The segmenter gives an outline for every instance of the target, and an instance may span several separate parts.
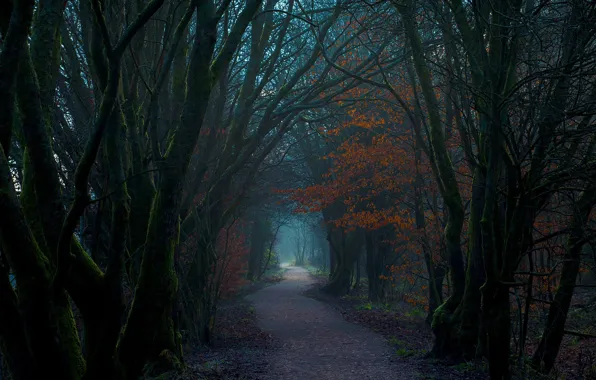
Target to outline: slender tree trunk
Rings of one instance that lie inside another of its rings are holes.
[[[385,294],[384,284],[380,277],[383,273],[384,267],[384,256],[386,255],[387,251],[386,243],[382,242],[383,236],[377,231],[369,231],[365,233],[365,239],[366,249],[368,285],[368,297],[371,302],[379,302],[384,300]]]
[[[181,188],[181,183],[171,178],[172,182],[163,184],[154,201],[140,274],[135,291],[135,295],[125,331],[118,348],[119,359],[126,379],[134,379],[140,374],[146,362],[157,362],[168,357],[161,352],[168,351],[176,358],[180,355],[179,348],[176,344],[177,333],[173,328],[172,312],[175,295],[177,291],[178,282],[174,268],[174,251],[178,243],[179,223],[178,210]],[[177,366],[174,361],[172,365]]]
[[[332,241],[332,237],[331,233],[328,233],[327,236],[328,243],[329,269],[329,281],[332,278],[337,266],[337,253],[335,249],[333,247],[334,245]]]
[[[262,219],[257,217],[253,224],[251,231],[251,240],[249,256],[249,263],[247,275],[247,280],[253,280],[260,274],[264,256],[266,243],[266,239],[268,234],[267,230],[268,226]],[[297,265],[301,265],[298,262]]]
[[[180,348],[177,344],[178,338],[171,315],[178,286],[178,281],[174,267],[174,256],[176,247],[179,242],[181,197],[191,155],[197,142],[212,88],[212,81],[210,68],[215,38],[213,34],[211,14],[207,13],[199,16],[209,19],[196,33],[194,47],[189,68],[189,79],[187,85],[187,101],[182,112],[181,125],[175,136],[163,162],[158,164],[160,169],[159,185],[153,202],[139,277],[126,328],[118,346],[118,358],[126,379],[134,379],[141,373],[146,361],[155,362],[169,358],[171,362],[162,364],[173,366],[177,365],[176,358],[181,356]],[[161,355],[168,351],[170,355]],[[201,8],[196,11],[201,14]]]
[[[48,259],[39,249],[24,217],[16,197],[12,183],[7,158],[0,147],[0,210],[3,216],[0,220],[0,228],[3,244],[2,249],[13,271],[19,288],[18,300],[22,323],[27,337],[27,344],[29,351],[34,359],[32,366],[33,378],[42,378],[48,373],[53,373],[67,380],[80,378],[68,362],[70,348],[59,334],[59,319],[53,304],[55,292],[51,284],[51,267]]]
[[[452,317],[464,294],[465,286],[465,274],[461,244],[461,236],[464,220],[464,208],[450,155],[445,143],[445,138],[440,116],[438,100],[434,92],[429,69],[425,60],[421,39],[415,23],[413,2],[409,0],[404,3],[395,1],[394,4],[402,16],[403,23],[407,39],[412,50],[412,56],[415,70],[419,80],[425,102],[427,106],[430,134],[429,138],[433,154],[430,158],[434,174],[447,210],[446,226],[444,231],[449,267],[450,283],[452,287],[451,295],[440,307],[436,309],[432,324],[436,347],[449,347],[449,342]],[[435,350],[440,353],[444,350]]]
[[[532,358],[532,366],[538,370],[548,374],[553,367],[563,338],[565,325],[580,268],[581,252],[585,242],[584,232],[591,210],[596,204],[596,188],[591,187],[582,193],[575,206],[573,221],[571,223],[571,231],[566,244],[566,251],[559,283],[553,301],[550,306],[545,328],[538,347]]]
[[[511,376],[509,368],[510,338],[510,316],[509,287],[505,285],[492,283],[488,282],[482,288],[482,307],[483,327],[486,332],[487,338],[487,346],[490,378],[498,380],[508,380]]]
[[[454,338],[451,343],[451,350],[458,355],[462,354],[465,358],[470,358],[484,352],[483,344],[479,339],[483,335],[479,334],[482,325],[481,312],[481,294],[480,289],[485,280],[484,261],[482,255],[482,242],[480,221],[484,207],[484,178],[480,168],[476,168],[472,186],[472,196],[471,211],[469,220],[468,235],[469,242],[466,278],[466,287],[462,301],[454,314],[453,324]]]
[[[18,306],[18,300],[10,282],[7,263],[5,257],[0,254],[0,260],[5,261],[0,264],[0,351],[3,362],[0,371],[7,369],[15,380],[26,380],[34,378],[34,367],[32,364],[34,359],[31,355],[27,346],[27,339]]]
[[[121,323],[125,310],[124,295],[122,285],[124,270],[124,260],[126,252],[130,211],[129,205],[130,201],[125,180],[124,161],[125,148],[122,143],[125,139],[120,135],[124,133],[122,113],[118,105],[112,113],[107,133],[104,153],[109,171],[109,191],[113,193],[112,200],[110,242],[108,249],[107,267],[105,275],[105,289],[99,298],[103,304],[97,311],[98,318],[88,322],[89,327],[86,339],[87,369],[83,380],[97,380],[113,378],[116,376],[113,357],[121,328]]]
[[[331,249],[335,252],[336,263],[335,268],[331,275],[330,281],[323,287],[324,291],[330,294],[338,296],[347,294],[350,290],[352,273],[354,268],[354,263],[360,250],[362,244],[359,231],[348,233],[347,234],[342,231],[335,231],[335,235],[336,239],[333,239]]]

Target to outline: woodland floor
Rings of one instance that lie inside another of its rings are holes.
[[[285,272],[283,281],[258,289],[245,297],[225,302],[220,309],[214,347],[208,349],[190,350],[186,355],[188,367],[182,379],[257,379],[261,380],[296,379],[483,379],[483,375],[462,366],[448,366],[422,359],[423,350],[415,348],[428,345],[428,337],[426,332],[401,324],[394,316],[391,321],[384,321],[382,317],[362,318],[338,303],[319,294],[317,279],[302,268],[292,267]]]
[[[452,363],[428,360],[423,357],[432,346],[432,333],[424,321],[424,316],[405,305],[393,304],[391,308],[366,302],[366,295],[354,290],[351,295],[339,298],[331,297],[320,291],[326,279],[309,273],[306,269],[291,266],[282,274],[269,275],[259,282],[246,287],[238,296],[220,303],[216,320],[214,341],[211,347],[187,347],[185,357],[187,366],[184,373],[173,376],[175,380],[224,379],[265,380],[386,379],[441,380],[446,379],[483,380],[488,378],[482,369],[483,363]],[[596,379],[593,372],[596,347],[591,339],[575,341],[575,337],[566,337],[563,345],[555,374],[548,379]],[[591,326],[596,311],[583,307],[581,317],[573,316],[575,321],[589,320]],[[516,379],[536,378],[519,373]],[[582,332],[584,323],[572,327]]]

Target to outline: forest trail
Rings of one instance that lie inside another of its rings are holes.
[[[324,380],[339,379],[417,379],[417,372],[409,364],[390,361],[391,351],[383,337],[361,326],[345,321],[341,314],[329,305],[300,294],[315,282],[306,269],[291,266],[280,283],[260,290],[246,297],[254,305],[260,328],[280,341],[281,345],[269,359],[269,373],[262,379],[320,379]]]

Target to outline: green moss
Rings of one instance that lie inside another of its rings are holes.
[[[401,357],[408,357],[413,355],[413,352],[408,350],[409,349],[401,348],[396,351],[396,354]]]
[[[178,331],[176,331],[176,338],[177,354],[179,359],[182,364],[184,364],[183,350],[182,341],[182,334]]]
[[[81,379],[85,373],[86,369],[86,363],[82,353],[80,340],[78,334],[73,312],[69,301],[65,292],[57,297],[65,298],[66,304],[64,307],[56,307],[57,320],[58,324],[58,330],[62,340],[62,344],[68,358],[70,369],[72,372],[71,379]]]
[[[432,325],[431,326],[433,330],[440,328],[442,326],[450,323],[452,319],[452,315],[447,309],[447,302],[445,302],[436,309],[433,315]]]
[[[147,364],[144,368],[145,375],[155,380],[162,379],[168,379],[172,378],[175,374],[182,370],[183,366],[181,362],[176,354],[169,350],[165,349],[159,355],[157,359],[153,362]]]
[[[176,239],[174,249],[178,246],[180,242],[181,230],[181,220],[180,216],[178,216],[178,220],[177,229]]]
[[[156,196],[151,214],[147,236],[147,242],[141,264],[141,268],[134,299],[128,318],[127,325],[118,347],[119,360],[125,372],[127,377],[134,378],[140,374],[147,360],[154,366],[158,365],[160,373],[167,367],[163,362],[180,363],[179,358],[174,353],[179,351],[176,330],[171,315],[178,286],[178,281],[174,268],[174,250],[178,241],[179,217],[171,210],[177,207],[176,200],[171,189],[166,186]],[[176,360],[169,360],[162,355],[166,350],[176,356]],[[155,332],[148,335],[148,331]]]

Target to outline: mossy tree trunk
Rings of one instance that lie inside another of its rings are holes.
[[[447,210],[447,218],[444,233],[452,292],[448,299],[438,308],[432,323],[434,333],[437,341],[435,345],[443,348],[449,344],[441,340],[448,339],[452,314],[460,303],[464,293],[465,285],[465,274],[461,244],[461,236],[464,220],[464,209],[458,185],[455,176],[455,171],[447,148],[445,144],[445,137],[439,112],[439,106],[437,98],[433,91],[433,85],[428,67],[424,57],[421,39],[414,20],[414,8],[411,0],[404,3],[398,2],[393,2],[401,15],[408,43],[410,45],[414,68],[420,83],[423,97],[427,107],[429,126],[429,142],[432,149],[431,165],[442,197]]]
[[[0,205],[3,217],[0,221],[3,254],[13,271],[18,285],[18,300],[20,315],[20,324],[14,327],[17,332],[21,327],[25,333],[28,351],[35,362],[29,370],[33,373],[33,378],[41,378],[50,371],[65,379],[77,379],[76,373],[68,363],[69,349],[60,335],[59,322],[59,316],[54,308],[54,292],[51,285],[52,277],[51,265],[47,257],[43,255],[30,231],[15,194],[6,157],[2,149],[0,153]],[[14,347],[3,347],[12,352],[3,354],[9,358],[24,354],[12,351],[21,345]],[[3,298],[2,303],[9,302],[10,298],[5,301]],[[16,371],[19,367],[10,369]],[[17,373],[17,377],[24,376]]]
[[[25,160],[27,164],[27,180],[23,182],[22,210],[13,208],[11,212],[17,224],[20,217],[26,219],[32,229],[24,225],[18,231],[22,236],[7,237],[8,231],[3,231],[4,250],[10,262],[16,247],[7,242],[13,238],[19,239],[29,245],[33,267],[44,268],[38,280],[39,284],[32,288],[25,283],[32,280],[21,271],[18,294],[19,302],[39,295],[26,295],[27,291],[38,291],[48,299],[36,301],[32,298],[27,310],[22,317],[26,321],[32,318],[37,320],[42,330],[39,337],[35,337],[35,330],[25,324],[26,334],[30,339],[29,347],[34,361],[41,363],[30,370],[38,375],[53,368],[66,379],[81,377],[85,369],[85,363],[81,354],[69,300],[63,288],[53,283],[56,267],[57,255],[55,250],[60,232],[59,222],[63,215],[61,192],[48,131],[51,113],[47,107],[53,100],[55,72],[59,58],[57,46],[59,42],[58,32],[62,17],[62,4],[49,1],[41,2],[36,11],[31,46],[34,53],[33,60],[23,38],[27,36],[31,13],[31,5],[24,1],[16,4],[13,14],[15,22],[23,22],[19,27],[11,26],[7,33],[9,42],[13,42],[11,53],[16,54],[11,59],[19,61],[19,70],[14,70],[12,74],[18,81],[16,100],[8,94],[6,101],[13,104],[17,99],[21,131],[17,131],[23,139],[20,143],[25,145]],[[57,350],[51,355],[57,362],[52,366],[40,358],[47,355],[44,350]],[[2,185],[8,197],[12,183],[8,178]],[[45,338],[53,339],[51,345],[32,343]],[[36,312],[46,312],[35,317],[27,316],[38,307],[42,307]],[[1,128],[11,131],[13,126],[5,123]],[[2,66],[11,61],[2,56]],[[21,37],[20,48],[14,41]],[[58,337],[49,338],[47,334],[54,334]],[[8,172],[8,167],[2,167],[2,171]],[[8,152],[4,153],[4,159],[8,158]],[[44,66],[38,65],[41,61],[45,61]],[[9,213],[4,218],[10,219]],[[54,332],[47,331],[56,328]]]
[[[29,353],[32,358],[27,369],[11,368],[15,377],[28,376],[22,373],[32,374],[29,378],[43,378],[49,373],[63,379],[80,379],[86,371],[89,379],[98,374],[86,370],[67,290],[83,315],[88,339],[93,342],[93,337],[100,337],[106,323],[112,325],[111,341],[95,340],[96,347],[109,351],[100,362],[108,373],[113,366],[112,356],[120,327],[120,315],[108,321],[102,311],[117,309],[122,301],[107,296],[111,291],[104,286],[114,283],[120,286],[120,276],[113,282],[107,281],[73,237],[74,226],[62,228],[62,221],[66,219],[59,174],[56,164],[50,135],[54,112],[54,92],[60,54],[60,25],[62,20],[64,2],[42,1],[37,8],[31,41],[32,57],[27,46],[23,46],[15,56],[20,62],[18,73],[19,89],[16,95],[22,131],[22,142],[28,171],[22,185],[22,207],[17,203],[6,159],[9,152],[0,151],[0,185],[2,197],[0,203],[4,223],[0,227],[3,252],[17,280],[19,310],[28,348],[22,353],[23,347],[16,344],[2,348],[7,357],[21,356]],[[80,162],[82,168],[76,175],[78,181],[87,181],[89,172],[84,167],[93,163],[111,111],[110,104],[116,96],[113,88],[105,94],[92,141]],[[111,53],[113,58],[123,53],[127,44],[135,33],[161,5],[160,1],[153,1],[125,32],[122,38]],[[115,211],[117,229],[113,235],[113,251],[119,262],[124,246],[127,220]],[[8,31],[15,37],[18,30],[26,39],[28,23],[23,13],[30,12],[33,3],[19,1],[13,13],[22,30],[13,29]],[[111,79],[118,84],[118,58],[112,68],[115,72]],[[78,220],[77,209],[68,215],[73,220]],[[89,355],[87,363],[96,364],[95,355]],[[3,56],[0,66],[4,67],[6,61]],[[116,122],[116,136],[120,125]],[[122,174],[114,180],[124,179]],[[101,343],[108,343],[107,347],[101,347]]]
[[[140,374],[146,361],[159,365],[173,356],[173,363],[163,363],[167,365],[176,365],[181,356],[178,333],[174,328],[172,314],[178,282],[174,267],[174,254],[179,241],[181,200],[189,164],[200,134],[202,124],[213,87],[218,79],[222,69],[232,57],[239,44],[244,31],[261,4],[259,0],[246,3],[219,55],[213,60],[217,31],[217,24],[222,15],[217,13],[212,1],[200,1],[195,4],[198,21],[189,63],[185,102],[181,115],[180,126],[170,142],[162,161],[157,163],[160,172],[156,195],[153,203],[135,296],[124,332],[118,347],[118,359],[127,378],[132,378]]]
[[[130,104],[121,105],[117,100],[120,81],[131,86],[130,77],[120,77],[121,58],[133,37],[160,7],[164,0],[152,1],[128,27],[115,45],[111,43],[101,1],[92,1],[95,24],[92,47],[95,73],[103,94],[91,136],[80,158],[74,177],[74,202],[67,214],[64,210],[61,185],[49,132],[55,106],[53,96],[60,55],[60,32],[65,2],[47,0],[38,4],[31,45],[34,56],[31,60],[26,42],[33,9],[33,1],[15,1],[10,28],[2,21],[3,46],[0,67],[2,82],[0,97],[4,104],[13,105],[15,101],[12,88],[19,73],[17,120],[22,124],[22,142],[26,166],[21,207],[16,199],[7,160],[13,131],[12,108],[2,114],[0,164],[0,195],[2,256],[15,274],[19,296],[2,282],[2,320],[13,320],[15,301],[19,306],[22,329],[16,327],[9,337],[2,328],[2,342],[10,341],[21,332],[27,337],[22,344],[1,345],[6,358],[13,358],[31,354],[30,368],[14,365],[15,361],[9,360],[17,378],[42,378],[47,372],[64,379],[79,379],[85,372],[85,364],[74,324],[68,292],[83,315],[88,369],[85,378],[138,378],[146,361],[155,362],[167,350],[180,359],[179,340],[170,316],[177,284],[173,268],[173,252],[178,241],[180,201],[187,165],[200,131],[194,123],[202,118],[212,85],[237,48],[245,29],[260,6],[260,1],[248,2],[229,33],[220,53],[213,61],[217,25],[228,3],[216,10],[211,1],[193,2],[184,18],[187,24],[194,12],[198,13],[200,29],[194,47],[189,86],[180,129],[169,146],[163,160],[154,157],[162,170],[156,196],[152,193],[152,184],[146,181],[135,187],[136,212],[154,198],[151,218],[135,212],[134,247],[140,246],[140,230],[147,230],[144,254],[132,309],[121,340],[118,344],[120,374],[115,375],[113,359],[120,330],[123,309],[122,290],[123,259],[127,250],[130,209],[125,174],[131,166],[133,174],[141,174],[143,163],[136,160],[129,164],[126,154],[126,131],[133,142],[132,150],[138,160],[140,149],[134,143],[138,126]],[[71,235],[88,203],[88,181],[105,133],[108,137],[105,142],[105,168],[109,173],[107,184],[111,203],[109,245],[107,252],[107,268],[105,276]],[[159,82],[164,83],[168,70],[163,69]],[[128,129],[124,129],[122,107],[125,112]],[[173,47],[167,60],[174,56],[177,50]],[[147,330],[156,333],[147,338]]]
[[[504,126],[510,122],[502,106],[506,101],[507,91],[515,86],[517,72],[515,70],[520,48],[527,37],[522,24],[519,32],[506,38],[505,27],[519,11],[521,3],[513,1],[500,3],[493,11],[493,23],[486,26],[490,33],[490,52],[484,56],[483,48],[472,35],[465,19],[462,2],[458,1],[453,9],[460,31],[464,38],[470,62],[478,62],[485,75],[477,74],[476,87],[492,88],[490,102],[475,101],[480,107],[481,133],[486,137],[482,146],[482,161],[488,162],[486,181],[491,177],[492,185],[486,185],[485,212],[493,215],[492,219],[482,218],[484,260],[487,271],[487,280],[483,295],[483,308],[486,312],[483,325],[488,328],[487,322],[493,331],[487,331],[488,354],[491,358],[491,369],[496,377],[509,377],[501,361],[509,355],[509,345],[504,342],[509,315],[498,309],[500,302],[503,306],[518,262],[532,247],[532,231],[536,216],[563,182],[555,176],[549,176],[550,150],[557,135],[556,128],[564,122],[573,64],[584,54],[584,47],[593,24],[593,13],[586,8],[584,3],[574,2],[568,11],[566,23],[574,26],[566,29],[561,37],[561,55],[557,64],[561,75],[553,79],[552,90],[540,106],[536,124],[537,137],[530,161],[530,171],[520,179],[518,165],[503,147]],[[577,144],[572,143],[559,164],[561,169],[571,164],[572,157],[577,153]],[[494,191],[493,186],[505,188],[507,194],[500,199],[487,191]],[[534,12],[533,2],[526,3],[526,13]],[[498,201],[507,205],[505,211],[499,211]],[[492,239],[487,245],[486,239]]]
[[[220,203],[214,199],[214,204],[208,210],[204,210],[197,216],[198,220],[194,228],[196,243],[192,245],[192,261],[187,274],[184,279],[184,292],[183,296],[184,310],[184,324],[195,343],[209,344],[211,342],[216,294],[215,284],[216,280],[213,275],[213,269],[216,265],[217,257],[216,246],[217,236],[221,226],[221,209],[215,205]]]
[[[118,346],[118,358],[126,378],[132,378],[140,374],[146,361],[157,363],[162,353],[176,357],[180,355],[176,342],[176,332],[173,328],[172,310],[178,282],[174,267],[174,254],[179,240],[179,210],[185,177],[192,152],[197,141],[200,129],[195,124],[203,119],[212,87],[212,79],[210,66],[215,44],[213,10],[206,4],[196,8],[203,26],[196,31],[195,44],[191,57],[187,87],[187,99],[182,114],[180,128],[167,150],[163,162],[157,164],[160,171],[157,192],[154,198],[150,216],[138,281],[136,286],[134,299],[123,335]]]

